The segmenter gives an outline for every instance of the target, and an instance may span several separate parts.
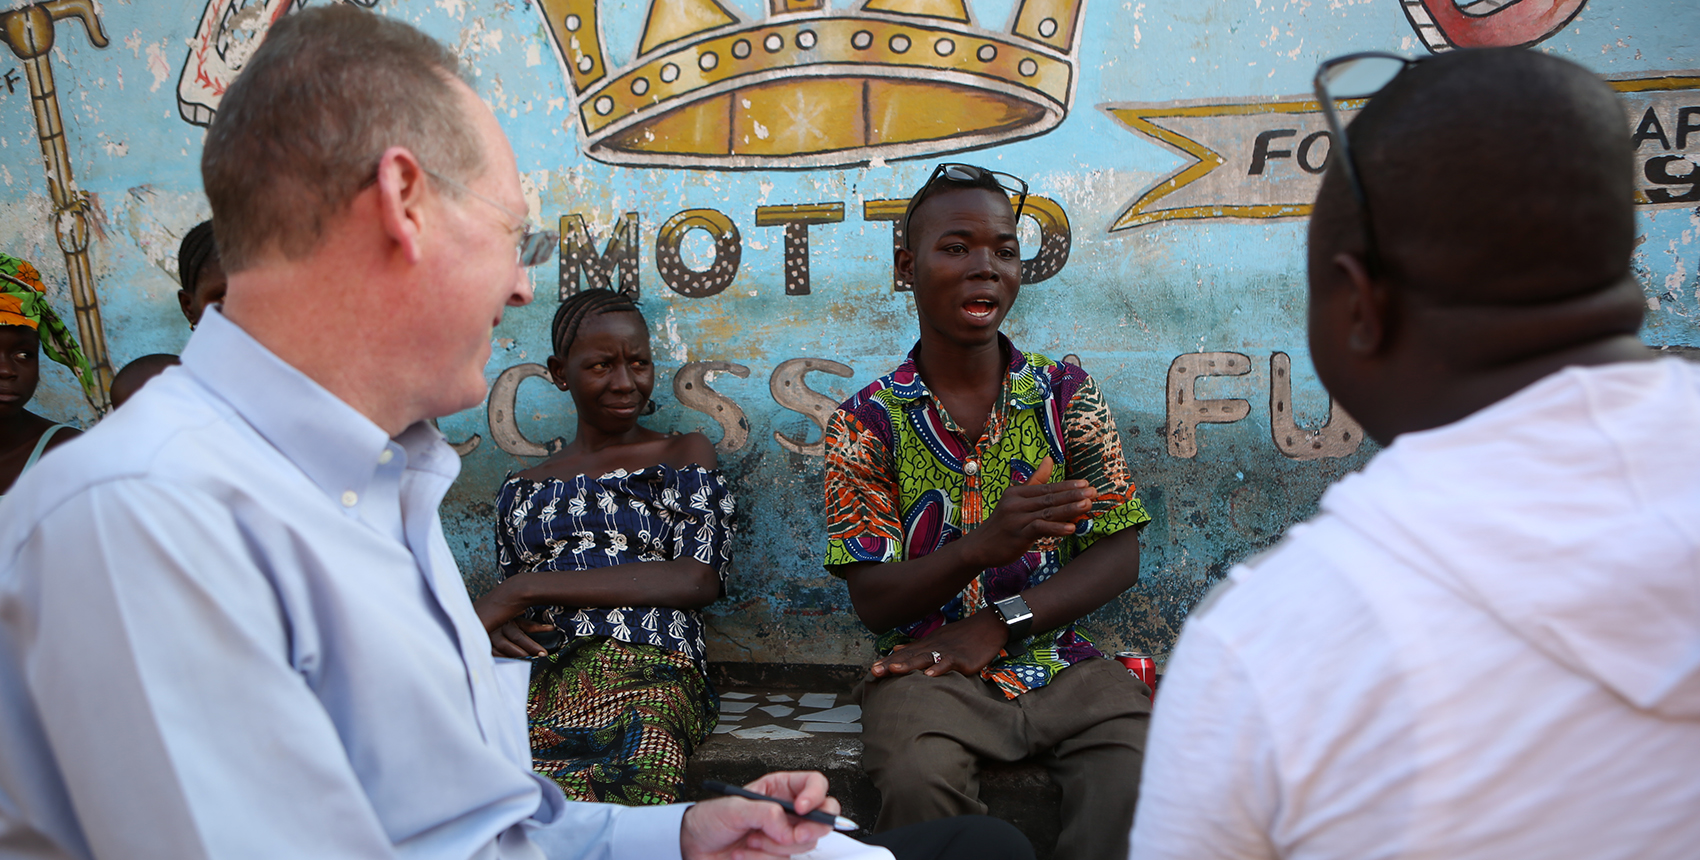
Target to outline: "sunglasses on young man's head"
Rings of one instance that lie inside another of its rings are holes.
[[[1019,222],[1028,192],[1028,185],[1021,179],[1012,175],[962,163],[941,163],[935,169],[909,207],[902,224],[905,248],[910,244],[909,223],[913,213],[928,196],[936,190],[935,183],[942,177],[949,182],[970,185],[982,182],[988,176],[1007,193],[1018,196],[1015,206],[1015,219]]]
[[[1367,195],[1338,112],[1337,102],[1369,99],[1384,89],[1405,70],[1422,60],[1385,52],[1359,52],[1326,60],[1319,66],[1314,79],[1314,89],[1332,136],[1331,158],[1337,153],[1361,213],[1366,243],[1365,265],[1372,275],[1381,271],[1381,262]]]

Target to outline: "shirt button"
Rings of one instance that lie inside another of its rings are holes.
[[[964,471],[967,475],[972,476],[977,475],[979,469],[977,461],[973,460],[967,460],[964,465]]]
[[[378,458],[378,462],[380,465],[387,464],[393,459],[394,454],[392,450],[385,448],[380,454]]]
[[[352,507],[356,505],[358,501],[358,496],[354,491],[350,490],[342,492],[341,499],[341,503],[346,507]]]

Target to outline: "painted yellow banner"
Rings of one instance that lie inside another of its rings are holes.
[[[1179,168],[1143,189],[1108,228],[1113,233],[1170,221],[1217,220],[1240,221],[1308,216],[1332,147],[1332,138],[1315,98],[1292,97],[1261,100],[1199,100],[1163,103],[1113,103],[1098,108],[1131,131],[1148,138],[1185,159]],[[1615,79],[1609,82],[1622,93],[1636,147],[1637,203],[1660,208],[1700,206],[1700,70]],[[1341,119],[1349,123],[1362,102],[1342,103]]]

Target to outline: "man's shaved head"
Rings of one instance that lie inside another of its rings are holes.
[[[1638,337],[1645,301],[1629,267],[1635,233],[1632,147],[1626,117],[1612,88],[1574,63],[1522,49],[1477,49],[1437,55],[1410,66],[1367,104],[1346,131],[1368,203],[1379,260],[1366,260],[1365,217],[1339,159],[1332,159],[1314,207],[1309,240],[1311,355],[1322,383],[1377,441],[1452,422],[1564,366],[1646,358]]]
[[[1459,51],[1426,59],[1407,70],[1371,100],[1347,131],[1373,217],[1387,276],[1406,288],[1428,291],[1439,301],[1521,302],[1561,296],[1606,286],[1626,274],[1634,238],[1632,151],[1624,113],[1613,91],[1586,68],[1522,48]],[[1363,251],[1362,216],[1340,168],[1329,169],[1314,211],[1312,255]]]

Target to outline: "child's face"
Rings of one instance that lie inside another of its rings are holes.
[[[912,224],[916,232],[912,249],[899,253],[899,267],[913,284],[922,337],[941,336],[950,343],[965,346],[995,341],[1000,326],[1019,294],[1021,254],[1013,210],[1004,194],[984,189],[966,188],[941,191],[927,198],[916,211]]]
[[[26,326],[0,325],[0,419],[9,419],[21,414],[35,392],[39,381],[39,339],[37,331]]]
[[[227,290],[227,277],[218,258],[215,254],[204,263],[196,276],[193,290],[183,289],[179,291],[180,306],[185,316],[192,325],[197,325],[206,307],[221,304]]]

